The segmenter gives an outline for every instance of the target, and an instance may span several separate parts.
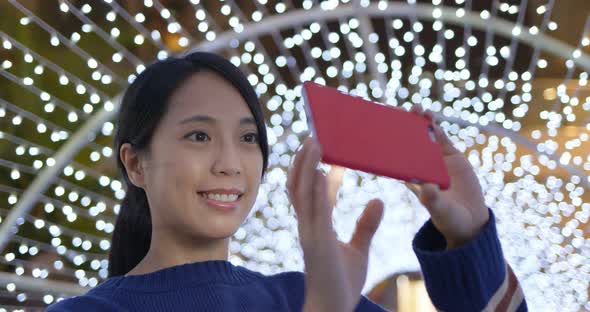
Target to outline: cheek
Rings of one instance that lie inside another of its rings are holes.
[[[256,152],[248,151],[248,153],[244,153],[243,160],[244,160],[243,165],[245,167],[249,177],[249,180],[253,180],[255,177],[259,182],[262,174],[263,162],[263,158],[261,152]]]
[[[153,190],[171,201],[175,201],[182,200],[196,190],[200,177],[206,176],[206,165],[207,161],[202,157],[196,157],[195,155],[181,150],[177,150],[173,153],[162,155],[158,160],[160,161],[151,163],[149,180]]]
[[[159,165],[154,171],[150,183],[151,188],[148,196],[154,212],[153,221],[162,226],[179,225],[184,223],[191,210],[194,210],[199,185],[203,183],[201,176],[204,176],[202,162],[183,157],[181,154],[177,154],[172,161],[168,161]]]
[[[251,203],[253,204],[257,196],[259,187],[262,182],[262,177],[263,159],[261,153],[250,153],[246,159],[245,166],[247,166],[247,178],[248,188],[250,189]]]
[[[209,170],[208,167],[208,159],[202,156],[198,157],[192,153],[178,153],[174,156],[174,160],[171,164],[170,168],[169,177],[175,183],[174,187],[179,190],[189,188],[195,188],[198,184],[201,177],[206,177]]]

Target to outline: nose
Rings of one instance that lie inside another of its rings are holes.
[[[238,175],[241,173],[241,162],[238,148],[231,142],[225,142],[220,144],[212,170],[215,175],[225,175],[229,176]]]

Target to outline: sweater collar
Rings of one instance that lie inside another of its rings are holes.
[[[203,284],[217,283],[234,284],[238,285],[250,283],[252,280],[260,277],[260,273],[252,271],[240,266],[237,266],[226,260],[210,260],[208,261],[196,262],[177,265],[149,273],[137,275],[111,277],[103,283],[106,288],[110,285],[120,288],[148,291],[151,290],[176,289],[181,287],[192,286]]]

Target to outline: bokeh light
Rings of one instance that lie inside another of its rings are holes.
[[[249,218],[232,237],[230,261],[267,274],[290,270],[303,270],[302,254],[297,239],[297,223],[285,191],[287,168],[308,127],[301,97],[301,83],[306,80],[332,86],[350,94],[409,110],[414,104],[433,111],[457,147],[468,157],[483,187],[486,203],[495,210],[505,254],[518,276],[532,311],[589,311],[590,239],[586,230],[590,213],[588,190],[590,165],[590,91],[588,87],[590,8],[583,0],[558,8],[555,0],[531,2],[493,0],[417,1],[318,0],[186,1],[130,1],[117,0],[48,2],[10,0],[0,4],[4,26],[0,30],[0,177],[0,226],[5,232],[0,261],[6,274],[1,280],[7,298],[14,300],[0,311],[35,306],[43,307],[61,298],[86,291],[106,279],[111,235],[126,190],[115,169],[112,146],[114,119],[100,120],[101,113],[115,113],[122,90],[154,60],[196,49],[207,49],[222,54],[245,73],[264,105],[271,147],[270,168]],[[429,215],[410,191],[400,181],[324,165],[334,189],[334,226],[340,238],[348,241],[365,202],[379,196],[386,204],[384,222],[374,238],[365,292],[392,273],[420,270],[411,248],[411,239]],[[59,172],[46,180],[42,192],[30,193],[40,175],[54,167]],[[81,141],[70,161],[60,155],[74,139]],[[28,198],[35,198],[10,224],[3,222]],[[573,6],[583,17],[560,21]],[[381,139],[387,145],[387,133]]]

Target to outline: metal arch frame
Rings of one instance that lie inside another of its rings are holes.
[[[309,10],[297,10],[269,17],[260,22],[247,24],[241,33],[226,32],[217,37],[215,41],[201,43],[187,53],[194,51],[216,51],[226,48],[232,40],[243,40],[267,33],[271,29],[283,29],[290,26],[348,17],[360,17],[360,18],[413,15],[421,19],[430,20],[438,19],[456,25],[467,25],[484,31],[488,27],[507,37],[513,36],[512,32],[517,25],[494,16],[485,20],[471,11],[465,11],[462,17],[456,16],[456,9],[442,6],[435,7],[431,5],[419,4],[389,3],[388,7],[382,10],[375,4],[365,7],[350,5],[342,5],[331,11],[324,11],[319,7]],[[120,95],[113,102],[113,109],[107,111],[104,107],[97,113],[56,153],[54,166],[44,168],[27,189],[18,203],[0,225],[0,250],[4,249],[15,226],[17,219],[29,211],[45,191],[52,180],[85,144],[89,142],[104,123],[112,119],[118,110]],[[523,29],[518,36],[520,41],[566,59],[572,59],[577,65],[585,70],[590,72],[590,56],[584,53],[577,58],[571,58],[575,49],[567,44],[543,34],[532,35]],[[441,114],[435,114],[438,119],[456,123],[462,126],[474,126],[493,134],[509,137],[516,142],[536,152],[535,144],[520,134],[505,129],[495,124],[484,126],[456,118],[448,117]],[[83,290],[76,283],[69,286],[51,281],[27,280],[23,285],[28,289],[53,289],[63,293],[74,294],[82,294]],[[572,175],[586,176],[578,166],[563,165],[559,162],[560,154],[552,154],[547,156]],[[432,15],[437,10],[442,14],[437,19]],[[584,187],[590,188],[590,183],[583,178]],[[0,278],[0,283],[6,282],[7,277]]]
[[[116,107],[110,111],[103,108],[84,124],[80,130],[74,134],[68,142],[56,153],[54,166],[49,166],[45,167],[23,194],[17,205],[10,212],[3,221],[0,228],[0,250],[3,250],[9,239],[11,234],[17,229],[16,223],[19,218],[30,211],[30,210],[49,186],[51,182],[84,145],[93,140],[94,135],[103,124],[113,118],[118,106],[114,106]],[[60,293],[71,295],[82,295],[86,290],[77,284],[24,277],[13,274],[3,273],[0,276],[0,284],[6,285],[11,282],[19,282],[20,288],[30,290],[46,290],[50,289]],[[114,101],[119,102],[121,96],[117,96]]]
[[[286,14],[272,16],[258,23],[253,23],[246,25],[241,33],[226,32],[219,36],[214,41],[201,43],[189,52],[200,50],[207,51],[215,51],[227,47],[232,40],[242,40],[267,33],[269,29],[282,29],[291,25],[311,23],[315,21],[331,20],[344,17],[355,17],[368,16],[373,17],[406,16],[415,14],[418,18],[429,20],[439,19],[446,22],[457,25],[462,25],[466,24],[483,31],[488,27],[498,33],[508,37],[512,36],[512,31],[518,25],[493,16],[485,20],[471,11],[465,11],[463,17],[457,17],[455,9],[442,6],[436,7],[424,4],[406,4],[394,2],[396,3],[389,3],[387,8],[383,10],[379,9],[377,3],[366,7],[355,7],[351,5],[344,5],[330,11],[325,11],[320,8],[292,11]],[[565,59],[571,58],[575,48],[561,41],[540,33],[533,35],[523,29],[519,35],[519,40],[528,44],[533,47],[537,47]],[[590,56],[584,53],[579,57],[572,60],[586,71],[590,71]],[[434,10],[440,10],[441,16],[437,19],[433,15]]]
[[[386,89],[387,83],[387,79],[384,73],[379,72],[377,62],[375,61],[375,57],[379,51],[377,44],[372,42],[369,39],[370,34],[373,33],[373,26],[371,23],[369,14],[359,14],[359,32],[363,39],[363,43],[362,47],[363,51],[366,55],[368,65],[370,72],[374,79],[376,79],[384,95]],[[361,0],[354,0],[353,3],[354,8],[361,9],[362,7]]]
[[[63,294],[69,296],[76,296],[84,294],[90,289],[70,282],[55,281],[18,275],[5,272],[0,272],[0,285],[7,285],[11,283],[17,284],[17,289],[36,291],[42,292],[50,290],[58,294]]]

